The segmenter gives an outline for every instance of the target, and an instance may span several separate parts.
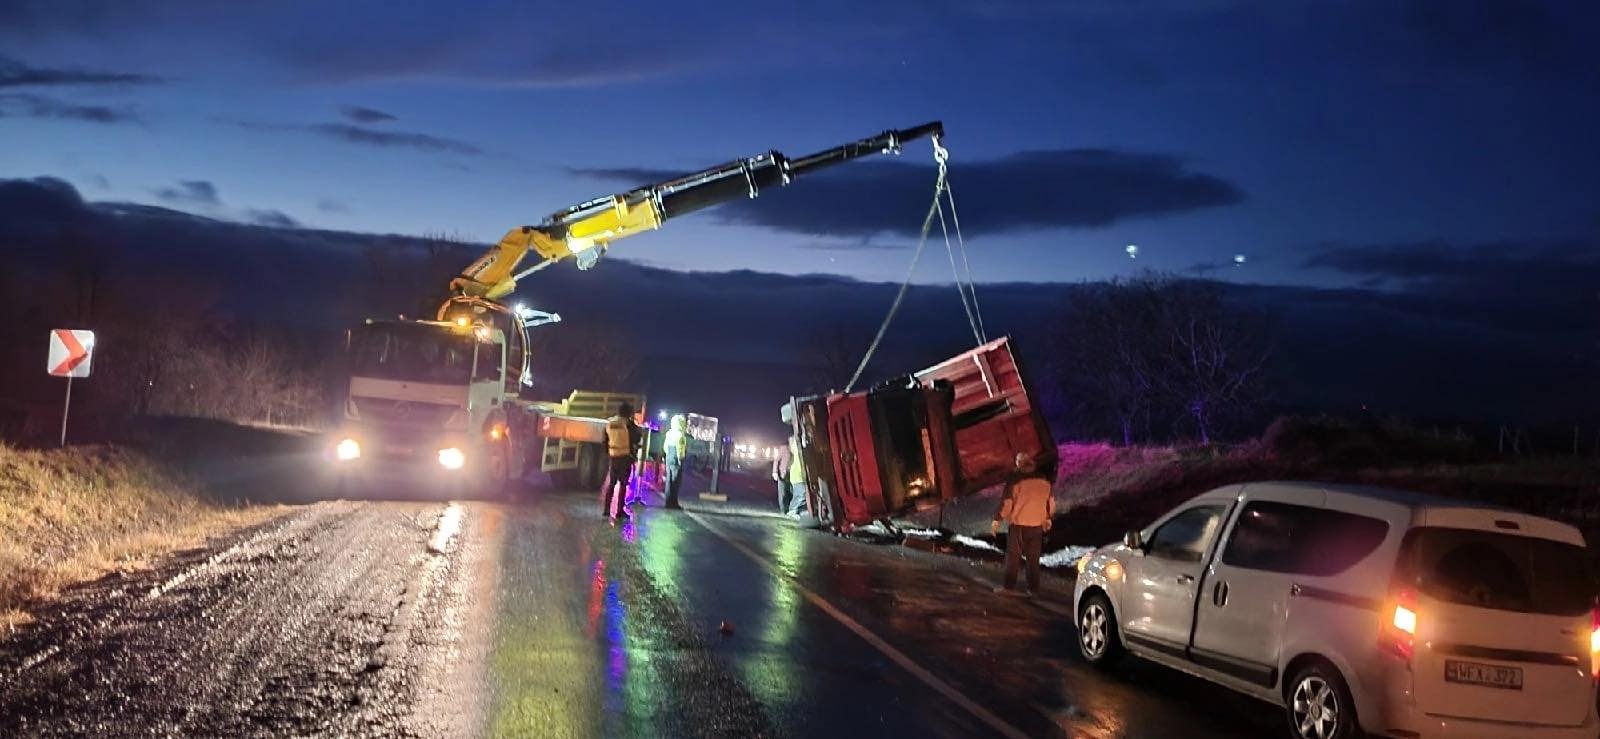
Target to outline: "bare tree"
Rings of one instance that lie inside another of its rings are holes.
[[[864,324],[834,321],[812,332],[806,342],[806,346],[814,389],[820,392],[843,389],[849,382],[874,336],[873,329]]]
[[[1159,281],[1152,295],[1157,299],[1160,333],[1158,346],[1156,382],[1188,415],[1202,444],[1210,446],[1218,419],[1224,414],[1249,410],[1264,399],[1264,370],[1272,354],[1257,319],[1225,303],[1217,282],[1153,278]]]
[[[581,327],[564,322],[530,330],[529,342],[531,354],[530,364],[536,392],[564,394],[573,389],[613,390],[630,387],[641,365],[641,356],[623,331],[607,324],[585,321]]]
[[[1134,442],[1136,424],[1148,416],[1154,398],[1156,366],[1153,344],[1157,323],[1149,284],[1114,282],[1079,286],[1069,299],[1065,318],[1057,330],[1055,373],[1062,396],[1083,424],[1093,427],[1100,421],[1109,421],[1127,447]]]
[[[1225,303],[1217,283],[1149,274],[1138,278],[1079,286],[1068,300],[1057,333],[1054,365],[1057,388],[1083,428],[1095,434],[1108,429],[1129,446],[1140,436],[1148,437],[1152,417],[1190,425],[1202,444],[1210,444],[1221,419],[1253,409],[1264,397],[1264,367],[1270,357],[1260,323],[1247,313]]]

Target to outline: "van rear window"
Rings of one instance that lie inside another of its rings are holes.
[[[1409,531],[1402,546],[1399,577],[1429,596],[1452,603],[1499,610],[1567,616],[1586,614],[1593,605],[1596,589],[1583,547],[1541,538],[1466,529],[1424,527]]]

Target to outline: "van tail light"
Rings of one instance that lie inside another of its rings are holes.
[[[1600,679],[1600,600],[1597,600],[1591,611],[1590,653],[1592,674],[1596,679]]]
[[[1381,631],[1381,645],[1388,651],[1409,662],[1413,656],[1416,631],[1418,623],[1418,609],[1416,592],[1410,589],[1401,589],[1391,598],[1385,613]]]

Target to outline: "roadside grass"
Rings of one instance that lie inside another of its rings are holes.
[[[1412,449],[1414,453],[1392,454],[1393,444],[1349,444],[1340,439],[1315,445],[1287,444],[1271,436],[1229,447],[1114,447],[1101,443],[1059,445],[1060,467],[1055,485],[1057,514],[1043,550],[1050,553],[1072,546],[1095,546],[1119,540],[1125,531],[1145,527],[1161,515],[1194,495],[1222,486],[1255,481],[1294,480],[1371,485],[1492,503],[1563,521],[1577,526],[1596,547],[1600,547],[1600,463],[1592,459],[1561,457],[1503,458],[1436,448]],[[918,526],[939,526],[955,533],[990,540],[989,522],[999,503],[1000,490],[992,489],[907,518]]]
[[[0,444],[0,634],[29,621],[28,611],[72,584],[146,568],[166,553],[199,545],[212,535],[268,519],[286,510],[283,506],[240,505],[220,502],[183,473],[147,454],[124,447],[95,444],[56,450],[25,450]]]

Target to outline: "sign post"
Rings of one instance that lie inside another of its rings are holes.
[[[64,400],[60,439],[60,446],[65,446],[71,394],[72,380],[79,377],[88,377],[90,373],[92,352],[94,344],[94,332],[87,330],[56,329],[51,332],[46,372],[53,376],[66,377],[67,381]]]

